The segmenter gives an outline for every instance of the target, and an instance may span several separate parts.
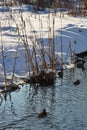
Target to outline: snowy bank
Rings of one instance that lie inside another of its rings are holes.
[[[49,10],[35,12],[31,6],[27,6],[25,5],[21,7],[14,6],[16,7],[8,7],[10,8],[4,7],[4,9],[1,5],[0,10],[1,32],[1,37],[0,48],[2,47],[2,43],[3,44],[5,59],[6,69],[6,73],[10,73],[13,72],[13,68],[15,60],[15,55],[16,57],[16,62],[15,73],[17,74],[24,75],[27,73],[28,69],[28,67],[26,67],[26,60],[25,55],[24,40],[25,36],[27,37],[27,41],[32,47],[32,39],[36,44],[45,44],[43,45],[47,46],[50,38],[50,45],[53,41],[53,27],[54,29],[54,34],[55,48],[55,52],[59,53],[58,57],[59,55],[60,57],[60,52],[64,53],[64,57],[63,60],[68,60],[68,59],[70,55],[69,48],[70,43],[71,45],[72,50],[76,53],[82,52],[87,50],[87,18],[85,17],[74,17],[68,16],[66,12],[65,12],[64,16],[61,16],[60,18],[60,12],[57,12],[55,16],[54,14],[54,10],[51,9],[49,15]],[[2,50],[0,50],[0,64],[1,68],[3,68],[2,61]],[[0,69],[0,72],[3,72],[2,69]],[[62,45],[62,51],[61,48],[61,43]],[[54,24],[53,26],[53,22],[54,20]],[[37,62],[40,63],[40,61]],[[17,56],[16,54],[17,52]]]

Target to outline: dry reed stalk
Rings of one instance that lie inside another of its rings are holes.
[[[54,29],[55,21],[55,17],[53,17],[53,38],[52,51],[52,69],[56,68],[55,67],[55,42]]]
[[[6,90],[6,84],[7,86],[6,77],[6,68],[5,63],[4,50],[2,39],[2,30],[1,21],[0,24],[0,30],[1,38],[1,42],[2,46],[1,44],[2,57],[2,61],[4,74],[4,79],[5,85],[4,86],[4,90]]]
[[[52,58],[51,47],[51,33],[50,20],[50,16],[51,18],[50,14],[50,10],[49,8],[48,19],[48,50],[49,48],[48,52],[45,52],[48,54],[50,62],[50,66],[52,62]]]
[[[42,62],[42,66],[43,64],[46,69],[47,67],[47,65],[45,60],[45,56],[43,52],[44,49],[41,44],[42,43],[40,43],[37,41],[40,48],[40,52]],[[31,29],[32,31],[32,27],[33,28],[30,20],[29,18],[29,22]],[[35,40],[36,38],[37,40],[37,37],[34,31]],[[35,45],[35,43],[30,39],[32,41],[33,45],[34,47]],[[42,50],[41,48],[41,46],[43,48]],[[36,60],[36,62],[37,62],[37,61]]]
[[[30,65],[34,74],[35,72],[34,67],[35,69],[32,58],[29,47],[28,42],[27,38],[28,40],[27,36],[26,31],[26,24],[23,18],[22,12],[21,11],[21,15],[22,27],[22,36],[23,34],[22,40],[24,45],[25,51],[26,49],[26,54],[28,62],[29,74],[30,76]]]
[[[13,83],[14,76],[16,65],[16,61],[18,53],[19,42],[20,38],[18,38],[18,44],[16,50],[15,56],[14,59],[13,70],[11,82],[12,85]],[[18,36],[20,36],[18,25],[17,26]]]

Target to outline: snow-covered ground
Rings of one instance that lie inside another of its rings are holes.
[[[24,44],[24,38],[25,34],[27,37],[27,41],[30,46],[32,46],[32,41],[37,44],[37,41],[40,41],[41,38],[45,46],[46,45],[47,45],[49,41],[49,37],[51,39],[50,43],[52,42],[53,34],[53,28],[54,28],[55,46],[55,50],[59,55],[60,57],[61,47],[61,42],[62,44],[62,51],[64,54],[64,60],[68,60],[69,56],[68,52],[69,46],[70,44],[73,51],[78,52],[86,51],[87,49],[87,17],[76,17],[68,16],[66,11],[65,13],[64,11],[64,15],[58,11],[54,15],[54,10],[50,9],[50,14],[48,13],[49,11],[49,9],[42,11],[35,12],[32,8],[32,6],[24,5],[20,7],[8,7],[10,8],[0,6],[0,40],[0,76],[1,78],[0,79],[2,79],[3,72],[2,57],[2,46],[3,44],[5,61],[6,72],[9,73],[13,72],[13,68],[15,60],[15,56],[16,58],[16,66],[15,73],[21,75],[25,74],[28,70],[26,63]],[[53,25],[53,19],[54,21],[54,27]]]

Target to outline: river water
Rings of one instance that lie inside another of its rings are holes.
[[[0,106],[0,130],[87,130],[87,67],[84,72],[80,69],[75,69],[74,72],[70,70],[64,70],[64,74],[63,79],[57,78],[55,85],[56,86],[42,87],[36,87],[38,88],[33,87],[28,84],[21,86],[20,85],[21,89],[18,91],[13,92],[8,94],[6,98],[4,99],[3,100]],[[37,118],[37,113],[41,111],[44,108],[46,108],[47,114],[48,112],[47,117],[41,118]],[[80,84],[76,86],[73,84],[73,80],[76,80],[74,79],[78,79],[80,80]]]

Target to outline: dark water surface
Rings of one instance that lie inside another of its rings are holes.
[[[47,87],[37,87],[39,88],[29,87],[31,86],[27,84],[22,87],[21,88],[20,90],[7,95],[7,101],[3,100],[0,106],[0,130],[87,130],[87,67],[86,69],[83,73],[81,69],[75,69],[74,74],[73,71],[67,70],[64,71],[64,77],[62,81],[58,78],[56,82],[55,86]],[[39,118],[37,117],[37,113],[41,111],[45,107],[48,113],[47,117],[43,118]],[[72,81],[75,79],[80,79],[80,84],[76,86],[74,86]]]

